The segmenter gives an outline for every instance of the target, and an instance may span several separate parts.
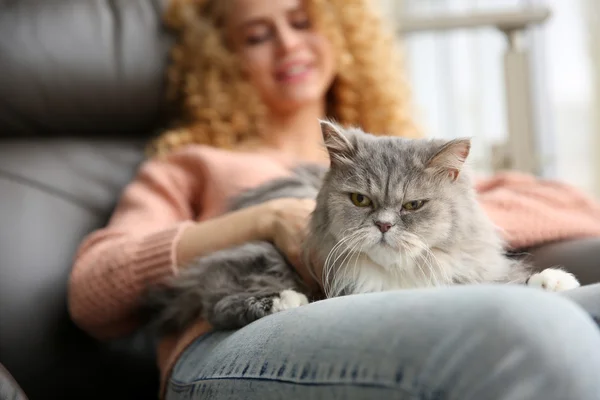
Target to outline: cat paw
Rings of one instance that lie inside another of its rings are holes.
[[[573,274],[567,272],[559,269],[548,268],[531,276],[527,282],[527,286],[540,288],[546,291],[556,292],[568,290],[576,288],[580,286],[580,284]]]
[[[307,298],[304,294],[297,292],[293,290],[284,290],[277,296],[272,298],[272,302],[271,313],[274,313],[308,304],[309,302]]]

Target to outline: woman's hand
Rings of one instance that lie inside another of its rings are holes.
[[[266,234],[278,249],[282,251],[307,283],[314,281],[310,273],[302,262],[301,247],[306,235],[310,216],[314,209],[316,204],[315,200],[311,199],[284,198],[272,200],[263,204],[266,208],[266,215],[264,218]]]

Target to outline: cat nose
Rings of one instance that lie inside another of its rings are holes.
[[[392,226],[392,224],[388,222],[376,221],[375,220],[375,225],[377,225],[379,229],[382,233],[387,233],[385,232],[389,231]]]

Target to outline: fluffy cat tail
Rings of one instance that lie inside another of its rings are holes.
[[[140,313],[144,320],[148,322],[150,329],[154,330],[161,335],[165,335],[177,333],[183,330],[192,322],[201,316],[203,309],[201,299],[193,299],[182,295],[180,287],[162,286],[152,287],[146,290],[141,298]]]

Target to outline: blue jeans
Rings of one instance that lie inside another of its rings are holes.
[[[600,399],[600,330],[589,314],[600,317],[600,284],[557,294],[524,287],[499,286],[461,286],[439,289],[421,289],[349,296],[325,300],[269,316],[236,331],[214,332],[200,337],[185,351],[177,362],[167,387],[167,400],[201,399],[251,399],[262,400],[329,399],[501,400],[575,400]]]

